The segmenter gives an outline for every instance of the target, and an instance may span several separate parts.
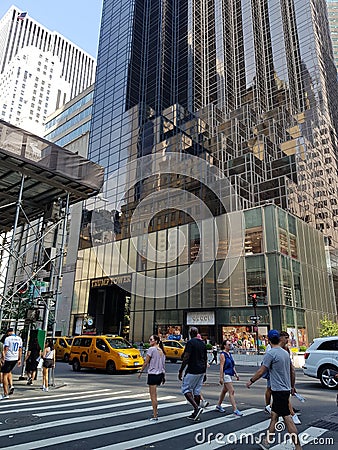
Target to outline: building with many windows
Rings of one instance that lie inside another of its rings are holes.
[[[334,0],[326,0],[327,4],[328,14],[329,24],[332,41],[334,58],[335,60],[336,67],[338,70],[338,2]]]
[[[94,58],[58,33],[49,30],[27,15],[21,20],[17,19],[21,11],[12,6],[0,20],[0,115],[1,119],[41,135],[43,135],[43,127],[46,117],[92,84],[95,78],[96,63]]]
[[[337,305],[334,295],[338,222],[336,153],[338,124],[337,81],[325,1],[310,3],[303,0],[264,1],[150,0],[117,1],[104,0],[88,157],[106,167],[105,204],[92,202],[84,209],[74,292],[71,331],[80,320],[103,332],[125,332],[133,340],[142,340],[155,331],[164,334],[177,330],[186,335],[189,324],[201,325],[204,336],[220,341],[231,328],[246,327],[256,298],[262,336],[271,327],[293,329],[298,343],[314,338],[321,316],[336,317]],[[231,239],[221,234],[226,221],[240,234]],[[236,214],[241,217],[236,226],[230,224]],[[329,251],[333,263],[327,268]],[[217,239],[218,249],[212,246]]]

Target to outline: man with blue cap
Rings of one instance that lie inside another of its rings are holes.
[[[249,389],[252,384],[262,377],[267,370],[269,369],[272,395],[273,399],[270,424],[266,436],[262,441],[259,437],[257,442],[263,450],[268,450],[275,441],[276,426],[278,422],[279,416],[283,417],[286,428],[293,441],[296,450],[301,450],[301,447],[296,427],[290,414],[289,405],[289,399],[294,381],[294,373],[289,355],[285,350],[281,348],[279,344],[280,340],[280,333],[274,329],[269,331],[268,335],[271,345],[271,350],[265,354],[262,364],[257,371],[247,383],[246,385]]]

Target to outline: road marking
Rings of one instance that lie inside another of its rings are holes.
[[[264,421],[228,434],[222,433],[222,430],[213,431],[208,439],[208,433],[210,433],[210,430],[206,431],[204,427],[199,435],[195,437],[196,441],[196,446],[195,446],[185,450],[196,450],[197,445],[199,450],[212,450],[220,448],[230,444],[235,444],[239,439],[241,444],[249,444],[254,445],[255,443],[253,437],[254,434],[267,429],[270,423],[270,419]],[[213,439],[219,433],[217,440]],[[248,441],[245,440],[246,436],[248,436]]]
[[[96,448],[96,450],[123,450],[131,448],[135,448],[144,445],[148,444],[155,443],[186,434],[196,431],[200,432],[202,427],[206,428],[211,426],[223,424],[231,421],[238,420],[242,419],[233,415],[229,416],[224,416],[222,413],[222,417],[204,422],[195,423],[194,425],[189,426],[178,429],[170,430],[161,433],[150,435],[140,438],[115,444],[109,445],[104,447]],[[244,416],[255,414],[263,410],[252,408],[247,410],[243,411]]]
[[[61,394],[50,396],[45,396],[41,390],[41,395],[37,397],[28,397],[20,398],[13,397],[7,402],[1,402],[0,406],[0,410],[3,409],[8,409],[9,401],[11,406],[17,404],[21,406],[36,404],[40,404],[43,402],[56,402],[64,399],[60,397],[72,397],[72,399],[80,399],[88,397],[88,394],[92,394],[93,396],[106,395],[113,395],[123,393],[127,393],[132,392],[131,390],[117,391],[113,391],[110,389],[104,389],[102,390],[89,391],[85,393],[81,392],[79,397],[75,397],[76,393],[69,393]],[[30,400],[40,400],[34,403]],[[23,402],[23,400],[27,400],[27,402]]]
[[[72,418],[67,418],[67,419],[33,425],[17,428],[8,428],[5,430],[0,431],[0,436],[5,436],[11,434],[18,434],[28,432],[35,431],[42,428],[44,429],[51,428],[59,426],[69,425],[81,422],[87,422],[104,419],[112,417],[117,417],[125,415],[133,414],[146,411],[150,411],[151,407],[148,405],[144,407],[120,411],[116,411],[111,413],[107,413],[95,415]],[[159,405],[159,409],[171,407],[181,406],[187,402],[182,401],[180,402],[170,403]],[[113,406],[126,406],[126,403],[120,403]],[[140,403],[137,401],[128,403],[128,405],[131,404]],[[161,399],[170,399],[173,397],[169,396]],[[117,425],[122,427],[123,430],[126,424],[121,425]],[[188,411],[183,414],[188,414]],[[130,422],[132,424],[134,423]]]
[[[2,447],[2,449],[13,450],[27,450],[57,445],[61,443],[75,441],[98,436],[99,435],[108,434],[125,430],[126,424],[119,425],[110,427],[98,428],[92,430],[79,432],[56,437],[31,442],[8,447]],[[97,450],[115,449],[124,450],[127,448],[133,448],[149,443],[150,438],[155,442],[166,440],[171,438],[190,433],[194,431],[200,431],[201,427],[201,422],[189,426],[153,435],[147,436],[141,438],[112,445],[98,449]],[[202,426],[208,427],[236,420],[241,420],[241,418],[232,415],[230,416],[223,416],[202,423]],[[254,408],[243,411],[246,416],[263,411],[259,409]],[[133,411],[124,411],[116,413],[118,415],[129,414]],[[16,430],[6,430],[6,434],[12,433],[14,434]],[[153,426],[152,422],[144,421],[139,421],[148,424],[148,426]],[[163,407],[171,406],[174,404],[170,404],[166,405],[159,405]],[[214,410],[206,410],[206,414],[212,411]],[[101,415],[105,418],[110,417],[107,415]],[[87,417],[81,417],[82,422]],[[183,400],[180,404],[186,404]],[[177,413],[172,416],[177,417]],[[189,412],[184,413],[189,415]],[[40,424],[40,429],[43,424]],[[26,429],[31,427],[25,427]]]
[[[122,395],[118,397],[110,398],[105,398],[89,400],[83,402],[63,403],[62,406],[76,406],[95,403],[99,403],[106,402],[109,400],[117,400],[123,398],[135,398],[134,394],[130,395]],[[59,413],[63,415],[64,411],[60,409],[60,402],[56,405],[40,406],[40,402],[38,409],[40,411],[48,409],[58,408],[60,410]],[[35,411],[37,410],[36,406],[31,408],[23,408],[13,409],[11,406],[10,411],[12,413],[18,413],[30,411]],[[149,398],[149,392],[145,394],[138,394],[137,397],[145,397]],[[106,405],[108,406],[98,407],[98,409],[110,408],[111,404]],[[91,398],[96,397],[96,395],[94,394],[90,396]],[[88,399],[88,394],[82,398]],[[50,413],[53,414],[59,414],[55,411]],[[6,412],[8,414],[8,407]],[[91,411],[94,408],[90,408]],[[45,415],[50,415],[49,413]],[[176,397],[171,397],[174,398]],[[147,400],[142,400],[145,401]]]
[[[88,412],[92,412],[93,406],[89,408],[82,408],[56,411],[52,411],[44,413],[39,414],[41,413],[33,414],[40,417],[53,416],[60,414],[65,415],[63,414],[81,413]],[[142,397],[144,396],[148,398],[141,400],[136,400],[132,402],[124,403],[126,402],[115,404],[110,403],[102,406],[95,406],[95,411],[123,406],[142,403],[149,401],[149,392],[148,394],[138,394],[138,397]],[[164,397],[158,397],[158,401],[171,399],[178,398],[175,396],[168,396]],[[134,394],[133,396],[123,397],[118,398],[135,398]],[[67,407],[70,405],[65,405],[63,406]],[[83,402],[82,404],[87,402]]]
[[[301,445],[306,445],[314,441],[314,440],[322,435],[328,431],[328,429],[326,429],[315,427],[310,427],[305,430],[299,434],[300,442],[301,440]],[[269,450],[290,450],[294,449],[294,446],[289,442],[285,443],[282,443],[269,448],[271,449]]]

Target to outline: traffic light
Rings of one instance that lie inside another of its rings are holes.
[[[251,294],[252,302],[252,306],[255,308],[257,305],[257,294],[253,293],[255,294]]]

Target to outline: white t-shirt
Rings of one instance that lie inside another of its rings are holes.
[[[5,360],[8,361],[18,361],[19,357],[19,349],[22,348],[22,339],[14,334],[11,335],[6,337],[4,344],[4,348],[8,348],[5,356]]]

